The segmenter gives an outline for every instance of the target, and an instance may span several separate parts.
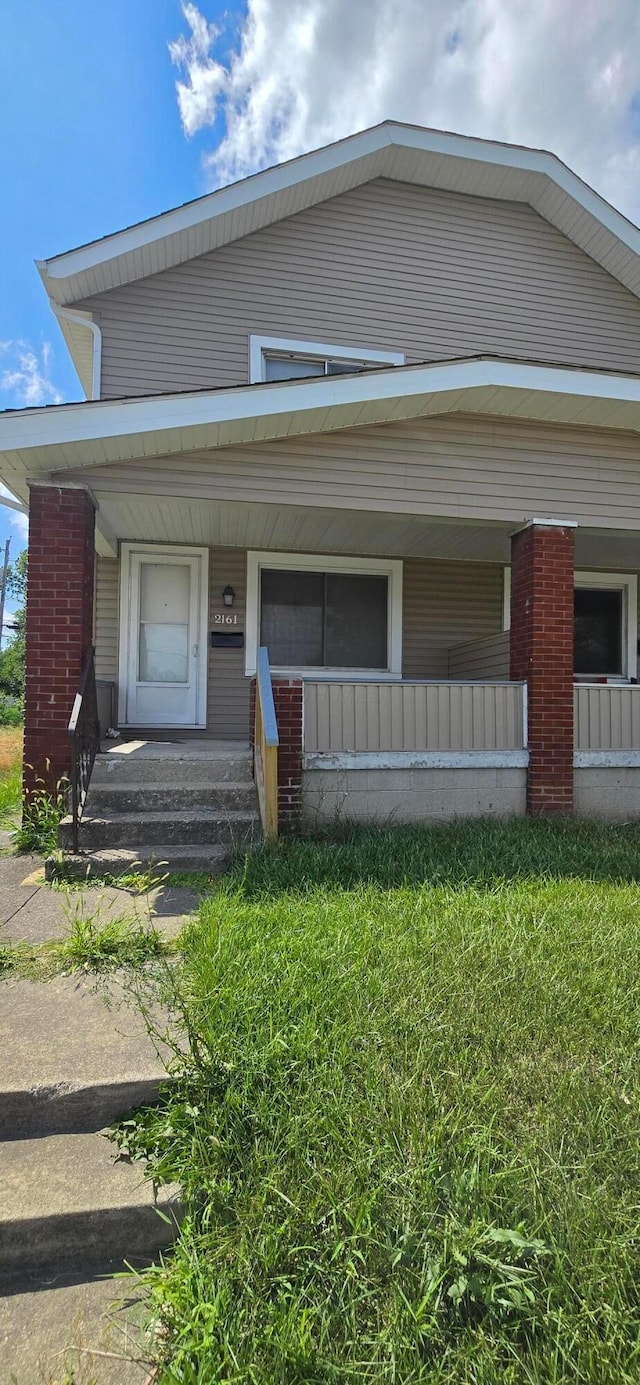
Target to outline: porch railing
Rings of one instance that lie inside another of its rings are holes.
[[[72,830],[72,850],[76,855],[79,850],[79,825],[86,799],[95,757],[99,748],[100,734],[95,675],[95,651],[92,646],[87,653],[68,725],[70,756],[70,775]]]
[[[574,748],[576,752],[640,751],[640,686],[631,684],[576,684],[574,691]]]
[[[525,717],[525,689],[523,684],[510,682],[406,682],[304,681],[305,751],[311,753],[422,751],[427,752],[508,751],[526,748]]]
[[[254,742],[254,770],[263,832],[267,841],[274,841],[278,835],[278,751],[279,739],[267,647],[259,647],[256,676]]]

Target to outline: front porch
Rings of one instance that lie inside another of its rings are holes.
[[[250,740],[258,647],[268,649],[277,729],[277,810],[279,831],[313,828],[336,819],[415,821],[448,817],[577,811],[592,816],[634,816],[640,812],[640,689],[636,687],[637,575],[630,569],[635,537],[578,530],[571,521],[537,519],[514,532],[505,525],[356,515],[348,533],[342,516],[310,510],[302,527],[270,506],[235,505],[224,536],[236,542],[210,542],[221,507],[202,501],[198,526],[186,534],[184,506],[174,500],[169,538],[156,534],[136,540],[124,526],[129,506],[100,495],[102,532],[120,516],[113,556],[93,551],[94,499],[84,487],[32,486],[26,761],[43,777],[68,773],[67,725],[83,646],[93,638],[104,731],[117,726],[125,747],[139,741],[193,742],[215,805],[216,773],[206,769],[206,747]],[[574,627],[574,591],[580,585],[594,609],[581,602],[581,625]],[[282,539],[286,520],[287,550],[265,544],[269,522]],[[259,508],[264,547],[249,547]],[[342,532],[343,551],[323,551],[321,533],[327,546]],[[581,680],[574,689],[574,635]],[[601,681],[586,681],[588,660]],[[147,846],[167,847],[161,835]]]

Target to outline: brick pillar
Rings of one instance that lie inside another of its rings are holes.
[[[573,652],[575,523],[552,523],[535,520],[512,537],[510,664],[511,679],[526,681],[528,686],[528,744],[530,757],[527,785],[527,812],[533,815],[568,814],[573,811]]]
[[[95,506],[86,489],[34,484],[30,489],[26,634],[25,720],[24,749],[24,785],[27,792],[39,778],[52,790],[69,768],[67,727],[86,652],[92,641],[93,615]]]
[[[303,735],[303,687],[301,679],[273,680],[273,690],[279,737],[278,764],[278,806],[280,830],[286,835],[295,832],[299,825],[301,809]]]

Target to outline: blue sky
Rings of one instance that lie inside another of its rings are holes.
[[[92,5],[85,0],[18,0],[4,7],[0,53],[0,184],[5,208],[0,221],[0,342],[13,344],[0,355],[0,379],[20,367],[20,357],[32,351],[56,393],[68,400],[84,397],[33,262],[163,210],[207,190],[202,161],[203,143],[217,140],[215,127],[187,139],[182,131],[175,91],[176,72],[166,45],[185,28],[179,0],[114,0]],[[25,539],[4,507],[0,507],[0,545],[10,534],[15,558]],[[15,388],[0,389],[0,408],[21,402]],[[222,4],[207,4],[207,16],[214,20]],[[45,342],[51,346],[50,360],[41,362]]]

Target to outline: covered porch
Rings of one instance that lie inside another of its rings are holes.
[[[91,489],[101,525],[112,533],[112,553],[96,554],[92,628],[103,719],[124,737],[247,742],[254,735],[254,690],[258,648],[267,648],[278,735],[279,828],[323,825],[335,819],[412,821],[446,817],[572,810],[594,816],[640,813],[640,689],[636,688],[637,612],[634,535],[583,529],[542,518],[513,532],[512,525],[331,510],[155,496],[147,500],[107,489]],[[581,601],[578,681],[574,687],[575,594],[593,593],[592,619]],[[176,717],[176,700],[191,679],[194,700]],[[79,483],[64,496],[92,510]],[[537,557],[520,551],[523,535],[538,548]],[[542,795],[536,799],[532,761],[541,774]],[[319,638],[326,643],[326,663],[318,665]],[[145,676],[144,660],[156,660],[153,677]],[[538,614],[535,626],[527,614],[532,601]]]

